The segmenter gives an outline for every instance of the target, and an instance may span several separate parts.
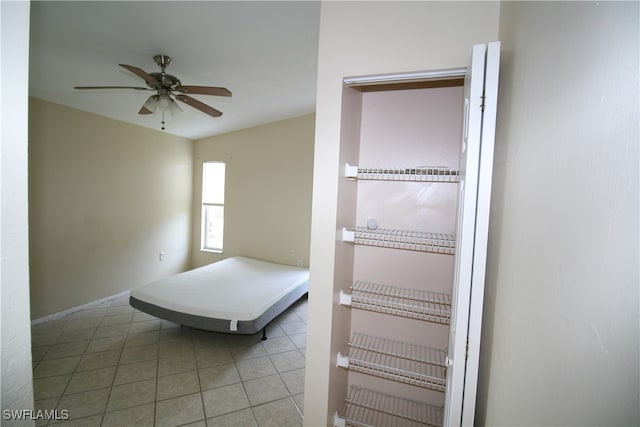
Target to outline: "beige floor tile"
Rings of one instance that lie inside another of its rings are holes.
[[[274,322],[266,326],[266,333],[267,339],[269,339],[279,337],[286,336],[285,332],[277,322]]]
[[[299,394],[304,392],[305,368],[294,370],[281,373],[280,376],[285,384],[290,394],[293,395]]]
[[[100,427],[103,417],[101,413],[97,415],[64,421],[58,422],[51,421],[53,422],[48,425],[52,425],[58,427]]]
[[[240,360],[267,356],[266,350],[264,348],[261,343],[257,343],[247,346],[234,346],[230,347],[230,350],[234,359],[236,360]]]
[[[107,407],[107,411],[112,411],[154,402],[155,400],[156,380],[154,379],[133,383],[115,386],[112,388]]]
[[[143,312],[137,311],[135,311],[133,315],[133,322],[141,322],[145,321],[156,320],[160,321],[158,318],[152,315]]]
[[[154,427],[155,405],[154,403],[144,405],[105,413],[104,416],[101,427]]]
[[[82,355],[85,351],[89,343],[89,340],[85,340],[83,341],[71,342],[67,343],[59,344],[52,345],[44,358],[45,360],[71,356]]]
[[[171,358],[160,358],[158,364],[158,376],[160,377],[195,370],[197,366],[196,363],[195,356],[193,355],[189,358],[179,358],[175,359]]]
[[[37,362],[43,359],[50,347],[51,346],[41,346],[37,347],[32,347],[32,360],[33,362]]]
[[[307,325],[302,321],[298,320],[298,321],[287,322],[282,324],[281,327],[287,335],[292,335],[297,334],[306,333],[307,329]]]
[[[200,386],[197,372],[195,371],[186,372],[158,378],[157,385],[156,400],[163,400],[200,392]]]
[[[100,326],[96,329],[95,333],[94,338],[101,338],[119,336],[123,336],[128,333],[129,324],[118,324],[116,325]]]
[[[92,339],[95,333],[95,329],[91,328],[85,329],[66,330],[61,332],[58,336],[56,342],[58,344]]]
[[[277,400],[289,396],[289,393],[284,383],[278,375],[271,375],[273,376],[264,377],[244,382],[244,386],[250,403],[253,406],[268,402]]]
[[[121,299],[32,327],[35,408],[69,410],[70,420],[49,424],[59,426],[152,426],[177,425],[196,427],[300,425],[303,402],[306,331],[306,304],[299,303],[267,327],[267,341],[261,341],[262,334],[233,335],[193,329],[159,319],[129,307],[128,298]],[[36,425],[47,425],[46,420],[37,420]]]
[[[297,348],[288,336],[279,337],[270,338],[262,343],[268,354],[274,354],[294,350]]]
[[[33,380],[34,393],[34,400],[40,400],[49,398],[62,396],[63,393],[71,377],[70,373],[65,375],[35,379]]]
[[[159,330],[147,332],[139,333],[134,333],[133,335],[130,331],[125,340],[125,348],[127,348],[144,345],[157,344],[159,340]]]
[[[218,349],[196,351],[196,360],[199,368],[204,368],[218,365],[231,363],[233,362],[233,358],[230,351],[226,348],[216,348]]]
[[[294,401],[299,410],[301,414],[304,414],[304,393],[293,396]]]
[[[59,400],[59,396],[54,398],[50,398],[41,400],[36,400],[34,403],[34,408],[36,411],[43,410],[53,411],[55,410]],[[49,420],[43,419],[35,420],[35,426],[39,427],[47,425]]]
[[[200,393],[196,393],[191,395],[183,396],[167,400],[159,401],[156,404],[156,427],[173,426],[181,425],[195,422],[200,420],[204,420],[204,413],[202,403],[202,399]]]
[[[272,361],[278,372],[283,372],[301,368],[305,367],[305,359],[302,354],[298,349],[293,351],[275,354],[270,357]]]
[[[90,353],[83,355],[78,366],[76,370],[79,371],[83,371],[96,369],[108,367],[117,365],[120,357],[121,350],[112,350],[101,352],[94,353]]]
[[[237,361],[236,364],[240,375],[243,381],[276,374],[276,370],[268,356],[267,357],[256,358]]]
[[[276,318],[276,322],[282,325],[282,324],[292,322],[296,322],[300,320],[298,316],[291,310],[287,310]]]
[[[125,339],[124,335],[119,336],[99,338],[92,339],[87,348],[86,353],[90,353],[101,352],[111,350],[122,349],[124,345]]]
[[[110,316],[106,316],[102,318],[99,326],[109,326],[123,324],[127,324],[131,322],[133,316],[132,312],[127,314],[115,315]]]
[[[57,407],[58,410],[68,410],[69,420],[73,419],[86,417],[103,413],[109,396],[109,388],[104,388],[102,389],[72,394],[64,395],[60,400]]]
[[[56,343],[61,333],[61,330],[33,330],[31,338],[32,342],[32,346],[48,346]]]
[[[263,333],[259,332],[251,335],[229,334],[225,337],[225,341],[231,346],[245,346],[254,344],[262,342],[262,334]]]
[[[122,364],[117,367],[117,371],[114,382],[114,385],[118,385],[152,379],[156,378],[157,372],[157,359],[129,364]]]
[[[33,374],[34,378],[41,378],[73,373],[80,360],[80,356],[73,356],[69,357],[47,360],[39,362]]]
[[[123,349],[121,356],[120,363],[125,364],[132,363],[149,360],[156,359],[158,358],[158,346],[159,345],[155,344],[141,346],[128,348]]]
[[[70,394],[99,389],[107,387],[111,387],[115,373],[116,366],[74,373],[65,391],[65,394]]]
[[[129,329],[129,334],[136,334],[149,332],[154,331],[160,331],[161,321],[155,317],[155,320],[149,320],[131,323]],[[135,313],[134,316],[135,319]]]
[[[166,341],[160,341],[159,346],[159,358],[166,358],[177,359],[184,358],[191,358],[195,357],[194,347],[192,342],[190,338],[183,338],[185,339]]]
[[[240,382],[241,381],[240,376],[236,368],[235,364],[231,363],[231,364],[218,365],[213,367],[205,368],[199,370],[200,385],[202,390],[206,390]]]
[[[287,398],[269,403],[252,408],[259,427],[298,427],[302,426],[302,418],[291,398]]]
[[[207,419],[207,427],[257,427],[255,418],[251,409],[248,408],[243,410]]]
[[[288,336],[292,341],[297,349],[302,349],[306,348],[306,341],[307,335],[305,334],[297,334],[293,335]]]
[[[68,321],[64,326],[63,330],[70,330],[90,328],[95,329],[100,323],[102,317],[92,317],[94,318],[88,317],[90,318],[75,318]]]
[[[205,411],[207,418],[215,417],[224,414],[237,411],[249,407],[250,405],[242,384],[238,383],[209,390],[202,392],[202,398],[204,402]]]
[[[170,341],[184,339],[191,339],[191,329],[187,327],[182,327],[181,325],[173,324],[169,324],[171,323],[163,320],[161,324],[160,339],[162,341]]]

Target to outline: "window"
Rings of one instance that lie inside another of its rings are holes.
[[[201,248],[204,251],[209,251],[222,252],[223,248],[224,212],[225,167],[225,162],[203,162],[203,169],[202,194],[202,225]]]

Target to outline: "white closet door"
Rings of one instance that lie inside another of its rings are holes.
[[[457,231],[454,280],[452,292],[452,312],[448,356],[447,384],[444,419],[444,425],[472,425],[474,417],[483,293],[484,289],[484,274],[486,255],[486,242],[492,169],[499,56],[499,42],[488,44],[475,45],[465,79],[463,131],[461,140],[460,179],[458,200]]]

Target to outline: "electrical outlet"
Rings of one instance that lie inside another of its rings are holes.
[[[164,251],[161,251],[159,254],[159,259],[160,261],[164,261],[166,256]]]

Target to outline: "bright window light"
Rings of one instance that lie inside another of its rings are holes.
[[[202,225],[201,248],[204,251],[209,251],[222,252],[223,248],[224,214],[225,167],[225,162],[203,162],[203,169],[202,192]]]

